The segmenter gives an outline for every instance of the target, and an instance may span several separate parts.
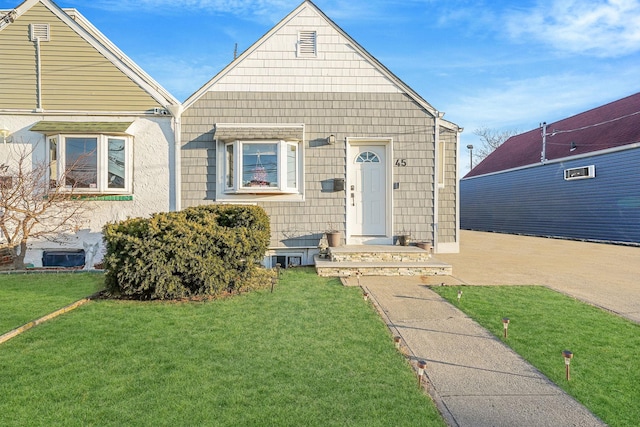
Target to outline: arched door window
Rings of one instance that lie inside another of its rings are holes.
[[[380,161],[379,157],[376,153],[368,151],[360,153],[356,159],[356,163],[379,163]]]

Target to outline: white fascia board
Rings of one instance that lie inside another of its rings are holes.
[[[126,116],[145,117],[149,117],[149,114],[141,111],[104,111],[94,110],[90,111],[82,110],[46,110],[46,112],[39,113],[48,116]],[[25,115],[34,115],[34,109],[0,109],[0,114]],[[167,115],[165,116],[153,116],[156,117],[172,117]],[[168,106],[167,110],[171,111]]]
[[[62,9],[53,2],[49,0],[26,0],[21,5],[16,8],[16,20],[36,4],[40,3],[47,8],[74,31],[108,59],[119,69],[139,85],[162,106],[179,105],[179,101],[163,88],[121,51],[84,17],[74,9],[67,9],[69,13]]]

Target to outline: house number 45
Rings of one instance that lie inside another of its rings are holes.
[[[396,159],[395,164],[395,166],[401,167],[405,167],[407,166],[407,162],[406,159]]]

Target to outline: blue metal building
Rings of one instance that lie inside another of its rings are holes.
[[[583,113],[510,138],[460,181],[461,214],[461,229],[465,229],[632,244],[640,244],[640,93]]]

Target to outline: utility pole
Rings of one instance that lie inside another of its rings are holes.
[[[541,163],[545,163],[547,159],[546,158],[546,144],[547,130],[547,126],[546,122],[541,123],[542,131],[542,146],[541,159]]]

